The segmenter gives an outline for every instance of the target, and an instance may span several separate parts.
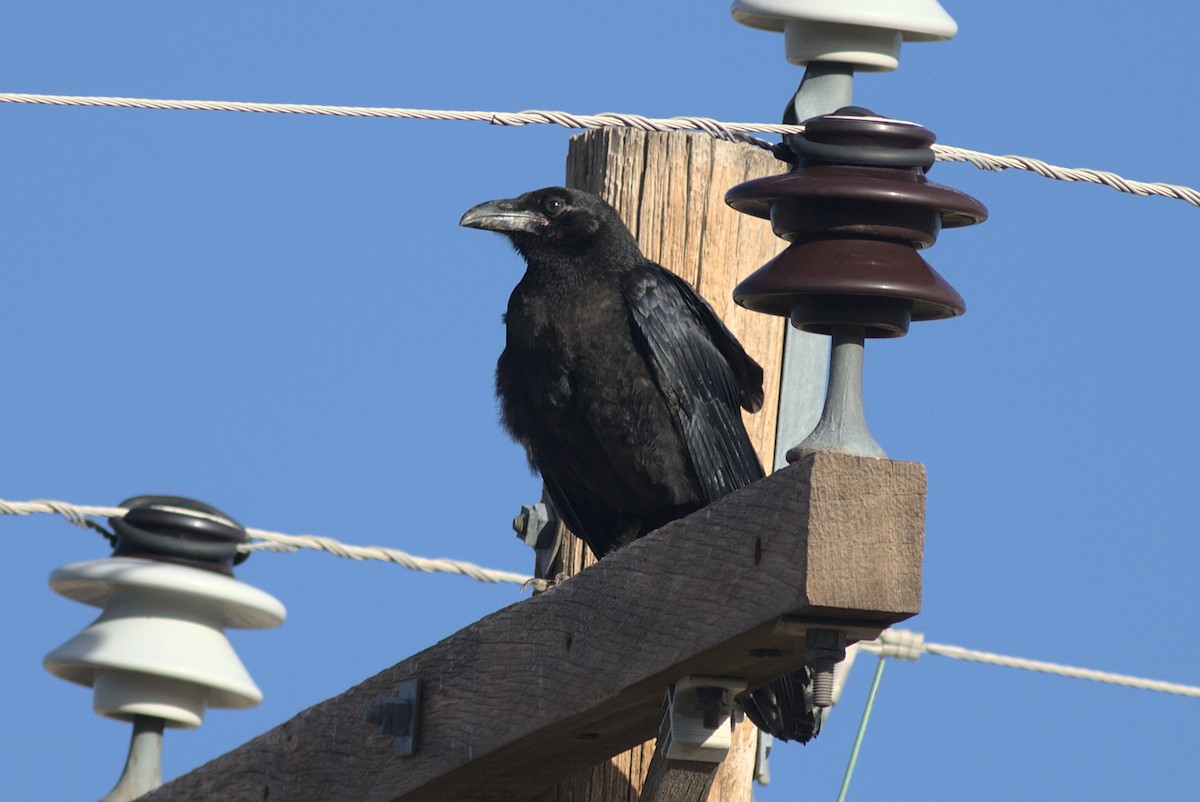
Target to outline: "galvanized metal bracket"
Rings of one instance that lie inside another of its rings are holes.
[[[395,757],[406,757],[415,753],[420,717],[421,679],[414,678],[401,682],[396,696],[381,696],[377,703],[365,706],[363,716],[368,723],[376,724],[378,732],[395,737],[394,753]]]
[[[730,749],[734,712],[734,697],[746,690],[747,684],[744,679],[695,675],[688,675],[679,680],[668,692],[667,703],[668,728],[666,758],[715,763],[721,762]]]

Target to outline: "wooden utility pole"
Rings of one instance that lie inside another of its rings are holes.
[[[732,302],[732,287],[778,253],[784,244],[764,222],[733,211],[724,201],[724,192],[741,182],[785,171],[786,167],[766,151],[696,133],[646,132],[630,128],[611,128],[588,132],[572,138],[567,158],[566,185],[600,195],[618,211],[646,256],[689,281],[706,299],[747,350],[764,367],[764,404],[760,413],[743,417],[762,464],[769,470],[773,463],[785,319],[747,312]],[[538,802],[633,802],[638,799],[657,744],[651,740],[596,766],[537,798]],[[758,731],[746,720],[736,730],[731,749],[712,782],[707,802],[751,802]],[[556,570],[569,577],[595,561],[583,541],[567,533]]]

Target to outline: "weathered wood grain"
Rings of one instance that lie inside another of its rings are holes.
[[[852,639],[866,637],[919,611],[926,474],[919,465],[818,453],[626,547],[548,593],[506,607],[145,797],[147,801],[218,799],[227,802],[281,800],[291,802],[528,799],[566,778],[656,734],[668,684],[689,673],[746,677],[753,688],[804,663],[804,632],[808,626],[842,627]],[[362,720],[363,708],[410,677],[421,677],[425,689],[416,755],[394,758],[391,741]]]

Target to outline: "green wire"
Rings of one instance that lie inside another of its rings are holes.
[[[869,692],[864,710],[850,756],[849,761],[836,802],[844,802],[858,757],[861,745],[872,709],[884,666],[885,659],[881,654]]]

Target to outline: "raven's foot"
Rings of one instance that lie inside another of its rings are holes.
[[[555,589],[568,578],[565,574],[560,572],[553,579],[539,578],[532,578],[522,583],[520,587],[520,591],[524,591],[532,587],[534,594],[540,594]]]

